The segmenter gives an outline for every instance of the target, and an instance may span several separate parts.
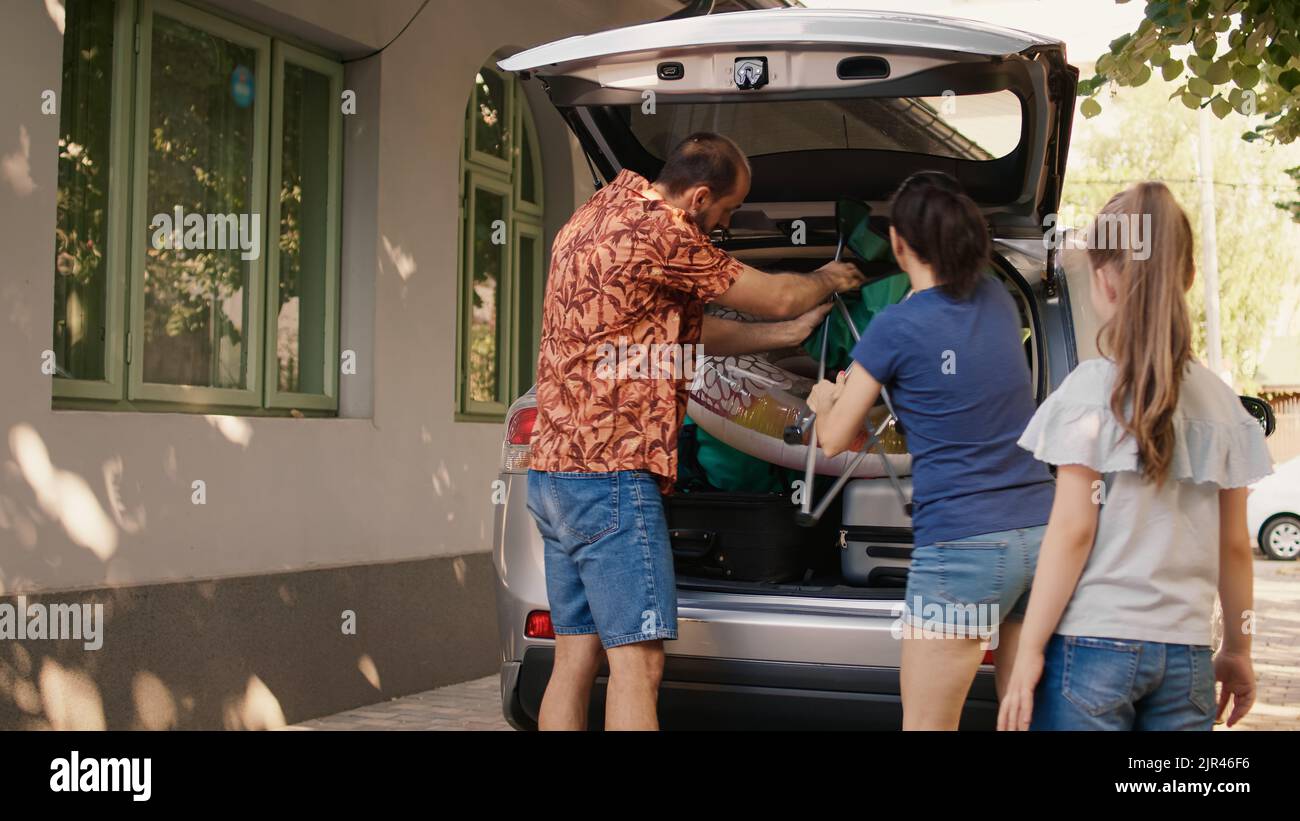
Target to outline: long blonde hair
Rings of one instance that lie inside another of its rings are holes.
[[[1118,193],[1109,200],[1093,224],[1088,256],[1093,269],[1109,268],[1118,296],[1115,313],[1098,331],[1097,347],[1115,363],[1116,374],[1109,406],[1125,431],[1136,439],[1143,477],[1161,486],[1169,472],[1175,441],[1173,417],[1178,404],[1183,374],[1192,357],[1192,331],[1185,294],[1194,280],[1193,238],[1189,219],[1168,188],[1161,182],[1141,182]],[[1117,226],[1122,219],[1130,226],[1128,248],[1098,241],[1108,227]],[[1138,229],[1144,233],[1146,257],[1140,259],[1133,253]]]

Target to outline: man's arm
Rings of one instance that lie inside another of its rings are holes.
[[[724,306],[765,318],[782,320],[796,318],[818,305],[834,292],[849,290],[862,285],[865,279],[856,266],[846,262],[831,262],[808,274],[788,273],[766,273],[746,265],[727,291],[712,300]]]
[[[794,347],[803,342],[822,320],[830,309],[829,303],[823,303],[793,319],[778,321],[748,322],[727,319],[705,314],[701,335],[701,345],[706,356],[731,356]]]

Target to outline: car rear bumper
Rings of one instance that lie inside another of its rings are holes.
[[[891,668],[708,658],[667,655],[659,701],[660,721],[662,729],[898,730],[902,722],[898,668]],[[523,660],[503,663],[501,677],[503,714],[516,729],[536,729],[538,712],[553,662],[553,647],[533,646],[525,652]],[[997,707],[993,673],[980,669],[963,712],[961,730],[994,729]],[[593,690],[589,727],[602,726],[606,677],[603,670]]]

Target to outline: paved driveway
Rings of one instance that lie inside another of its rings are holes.
[[[1258,556],[1255,565],[1255,596],[1258,632],[1253,641],[1253,656],[1258,685],[1258,700],[1251,712],[1234,730],[1254,729],[1287,730],[1300,730],[1300,563],[1271,561]]]
[[[1259,697],[1253,711],[1232,731],[1253,729],[1300,730],[1300,563],[1270,561],[1257,557],[1255,588],[1258,632],[1254,642],[1255,667],[1259,685]],[[365,730],[510,730],[501,715],[498,676],[491,676],[405,697],[298,724],[286,729]]]
[[[495,675],[396,699],[309,721],[286,728],[292,730],[510,730],[501,713],[499,676]]]

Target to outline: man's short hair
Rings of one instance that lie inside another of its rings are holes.
[[[718,198],[734,191],[741,175],[741,169],[750,170],[749,161],[737,144],[728,137],[713,132],[696,132],[683,139],[669,154],[656,181],[669,195],[677,196],[693,186],[706,185]]]

